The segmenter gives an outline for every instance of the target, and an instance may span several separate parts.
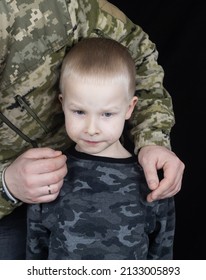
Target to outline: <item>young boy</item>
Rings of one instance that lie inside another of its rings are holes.
[[[75,143],[74,147],[68,150],[67,157],[68,172],[59,196],[54,202],[29,206],[28,213],[28,230],[27,259],[117,259],[172,259],[175,217],[174,200],[170,198],[149,203],[145,200],[149,192],[141,167],[136,162],[136,158],[125,149],[120,140],[126,120],[129,120],[138,99],[134,94],[135,90],[135,64],[127,49],[115,41],[103,38],[91,38],[82,40],[69,51],[63,63],[60,80],[60,99],[65,116],[65,124],[68,135]],[[53,193],[52,186],[49,186],[49,193]]]

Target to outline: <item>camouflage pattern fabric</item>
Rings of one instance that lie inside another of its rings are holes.
[[[64,118],[58,98],[59,89],[58,84],[61,63],[67,51],[78,41],[85,37],[103,36],[114,39],[127,46],[136,63],[137,71],[137,93],[139,100],[137,107],[133,114],[130,125],[130,136],[135,145],[135,152],[144,145],[162,145],[170,148],[170,131],[174,123],[174,117],[171,98],[163,86],[164,73],[162,67],[157,63],[158,53],[155,46],[149,39],[147,34],[137,25],[133,23],[119,10],[107,1],[103,0],[34,0],[30,1],[20,0],[0,0],[0,7],[0,144],[0,177],[4,167],[8,166],[13,160],[29,148],[47,146],[52,148],[64,150],[69,147],[71,143],[66,134],[64,127]],[[2,184],[0,179],[0,219],[16,208],[1,196]]]
[[[151,203],[146,203],[146,196],[149,190],[146,184],[142,169],[136,162],[135,157],[124,159],[117,159],[105,158],[83,154],[73,150],[68,155],[68,173],[65,179],[64,184],[59,196],[54,202],[40,205],[30,205],[28,211],[28,236],[27,259],[53,259],[57,260],[66,259],[80,260],[97,259],[111,260],[116,259],[172,259],[173,251],[173,244],[175,221],[175,211],[173,198],[171,198]]]

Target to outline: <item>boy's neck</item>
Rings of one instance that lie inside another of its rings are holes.
[[[126,150],[120,142],[121,141],[118,141],[110,146],[104,150],[98,153],[92,154],[91,155],[106,157],[115,158],[127,158],[132,156],[130,152]],[[76,145],[75,148],[77,151],[87,153],[86,151],[82,151],[79,147],[80,146]],[[89,152],[88,154],[90,154]]]

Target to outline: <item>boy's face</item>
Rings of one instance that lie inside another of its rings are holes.
[[[120,145],[119,140],[123,130],[125,120],[130,118],[135,105],[137,101],[137,97],[129,99],[127,91],[123,83],[113,84],[106,84],[102,85],[91,83],[81,83],[77,80],[73,79],[66,80],[65,91],[63,96],[60,95],[65,116],[65,122],[66,130],[70,138],[77,144],[76,147],[77,150],[85,153],[102,156],[111,156],[116,153]]]

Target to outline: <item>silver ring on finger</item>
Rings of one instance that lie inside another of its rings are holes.
[[[52,194],[50,185],[48,185],[48,194],[51,195]]]

